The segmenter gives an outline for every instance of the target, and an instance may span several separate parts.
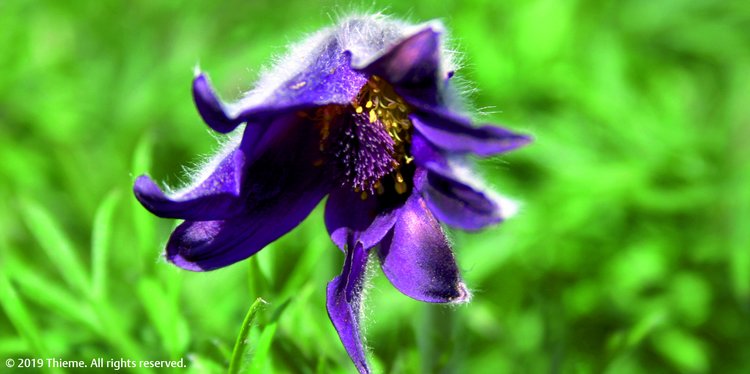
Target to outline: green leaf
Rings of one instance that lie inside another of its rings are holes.
[[[667,317],[663,311],[659,310],[646,315],[629,331],[626,337],[625,343],[628,348],[633,348],[637,346],[650,334],[658,327],[663,325],[666,321]]]
[[[15,283],[19,285],[21,291],[27,298],[47,308],[50,313],[66,317],[80,324],[90,330],[96,332],[102,332],[102,328],[98,323],[98,319],[94,311],[91,306],[80,298],[61,287],[58,282],[46,278],[43,273],[35,271],[33,267],[27,265],[16,259],[11,257],[8,261],[11,276]]]
[[[671,329],[656,335],[654,341],[655,348],[681,372],[707,372],[710,365],[705,345],[700,340],[686,332],[676,329]]]
[[[45,357],[47,351],[40,336],[39,331],[28,310],[4,272],[0,272],[0,304],[11,322],[20,335],[33,350],[33,353],[39,357]]]
[[[255,319],[256,315],[262,306],[268,303],[261,298],[257,298],[250,307],[243,322],[235,343],[228,371],[228,374],[238,374],[241,367],[242,359],[248,343],[247,339],[251,326]]]
[[[266,367],[270,353],[271,344],[278,326],[279,325],[275,322],[264,327],[264,328],[254,348],[249,368],[246,372],[253,373],[258,373],[267,372]]]
[[[137,242],[138,260],[135,265],[140,268],[144,265],[145,261],[152,258],[152,249],[156,250],[158,246],[155,233],[156,221],[152,214],[140,205],[134,197],[130,199],[135,235],[135,239]],[[139,141],[133,155],[132,165],[133,175],[136,176],[145,173],[150,169],[153,144],[153,136],[146,134]]]
[[[265,326],[254,348],[252,358],[248,372],[255,373],[267,372],[266,367],[270,353],[271,344],[278,326],[278,321],[282,313],[285,311],[291,300],[287,300],[277,308],[272,317],[270,323]]]
[[[85,295],[89,295],[90,291],[87,272],[78,257],[73,243],[65,234],[51,213],[37,203],[30,199],[24,198],[20,202],[22,216],[29,230],[35,238],[65,281],[69,284],[71,288]]]
[[[150,278],[142,278],[138,284],[138,293],[141,303],[146,310],[149,319],[154,325],[171,357],[177,358],[183,353],[189,343],[189,339],[187,325],[181,313],[178,303],[172,301],[157,280]]]
[[[190,361],[190,366],[191,372],[203,374],[208,373],[220,373],[225,371],[223,365],[214,361],[209,358],[196,354],[191,354],[187,357]]]
[[[120,193],[117,191],[112,191],[102,202],[98,208],[93,222],[91,255],[92,267],[91,272],[92,278],[91,282],[92,294],[95,299],[101,299],[107,289],[107,263],[109,255],[109,249],[111,245],[112,226],[115,209],[120,198]]]
[[[121,305],[110,305],[105,302],[99,302],[94,305],[97,314],[103,328],[102,337],[113,349],[124,357],[143,358],[149,357],[144,354],[144,351],[139,343],[129,330],[129,326],[128,322],[133,322],[128,318],[132,316],[126,311],[121,311]],[[143,349],[148,350],[148,348]]]
[[[22,355],[28,355],[30,351],[30,347],[27,341],[22,338],[16,337],[0,337],[0,356],[5,357],[15,356]]]

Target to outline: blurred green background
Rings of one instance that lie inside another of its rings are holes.
[[[173,185],[185,180],[182,170],[216,149],[216,139],[200,121],[189,94],[195,63],[208,72],[224,98],[230,101],[252,86],[260,67],[294,41],[353,9],[376,9],[419,22],[441,17],[466,65],[456,74],[478,89],[470,97],[479,120],[497,122],[534,135],[537,142],[522,150],[480,163],[485,177],[496,189],[524,202],[520,215],[498,227],[475,234],[451,233],[466,282],[475,292],[474,302],[455,308],[427,305],[400,295],[376,269],[367,299],[366,328],[373,366],[384,372],[502,373],[513,372],[635,373],[640,372],[725,373],[750,371],[750,1],[558,1],[550,0],[377,2],[360,7],[327,2],[280,1],[81,1],[75,2],[5,0],[0,3],[0,358],[62,358],[189,359],[192,373],[223,371],[248,306],[259,296],[268,301],[250,332],[246,367],[253,372],[347,373],[354,371],[325,313],[325,284],[339,273],[343,257],[326,236],[320,206],[304,224],[250,260],[206,275],[181,271],[159,258],[174,221],[153,218],[133,199],[131,181],[142,172]]]

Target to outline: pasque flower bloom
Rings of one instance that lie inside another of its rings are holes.
[[[399,291],[417,300],[438,303],[462,303],[471,297],[462,279],[440,222],[460,229],[475,230],[500,221],[507,215],[501,200],[466,173],[466,155],[490,156],[525,145],[530,138],[493,125],[474,126],[468,118],[456,112],[449,54],[441,45],[442,26],[436,22],[413,26],[379,16],[350,17],[334,27],[322,30],[294,48],[278,66],[262,76],[256,88],[234,105],[220,102],[204,74],[198,73],[193,83],[194,100],[204,121],[216,132],[229,133],[244,124],[244,130],[204,167],[191,185],[172,193],[163,192],[148,176],[140,176],[133,187],[138,200],[156,216],[186,220],[170,235],[165,258],[182,268],[195,271],[218,269],[249,257],[299,224],[326,195],[325,222],[332,241],[346,254],[342,272],[327,285],[327,309],[346,350],[360,372],[369,372],[359,326],[363,280],[370,252],[375,252],[385,275]]]

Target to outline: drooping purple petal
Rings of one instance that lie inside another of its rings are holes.
[[[370,371],[366,361],[365,348],[361,334],[360,324],[361,304],[361,296],[368,255],[361,242],[356,242],[356,244],[347,246],[344,266],[341,274],[328,283],[327,290],[327,310],[330,318],[347,352],[360,373],[369,373]]]
[[[325,222],[331,238],[336,245],[343,250],[347,244],[348,238],[353,237],[355,241],[361,242],[366,250],[378,244],[395,223],[398,213],[398,207],[387,205],[375,195],[363,200],[359,194],[346,187],[335,189],[329,196],[325,210]]]
[[[464,181],[448,169],[437,168],[433,167],[427,170],[425,182],[420,186],[423,197],[429,208],[439,221],[451,226],[467,230],[478,230],[492,224],[498,223],[503,220],[500,204],[484,192]]]
[[[252,255],[299,224],[310,212],[331,188],[332,184],[324,167],[318,165],[316,161],[321,157],[316,138],[317,130],[304,120],[291,116],[273,124],[289,131],[282,134],[264,139],[264,152],[255,156],[254,162],[246,168],[241,188],[241,213],[225,220],[186,221],[175,230],[167,245],[167,258],[179,266],[191,270],[209,270],[228,265]]]
[[[251,256],[298,225],[312,210],[323,197],[329,188],[323,184],[309,183],[282,189],[273,199],[261,202],[241,215],[226,220],[204,221],[187,221],[177,227],[168,241],[166,255],[168,260],[185,269],[195,271],[205,271],[227,266]]]
[[[409,198],[392,230],[384,238],[378,251],[383,271],[392,284],[400,291],[406,295],[421,301],[439,303],[456,303],[465,302],[470,299],[470,294],[461,278],[450,246],[441,227],[419,195],[415,194]]]
[[[441,109],[423,107],[409,116],[416,130],[432,143],[444,150],[457,153],[472,153],[482,156],[489,156],[499,153],[506,152],[524,145],[530,142],[531,138],[494,125],[486,125],[478,127],[474,127],[469,119]]]
[[[343,49],[335,37],[331,36],[319,42],[321,47],[315,50],[316,55],[306,57],[312,62],[299,72],[282,82],[264,82],[264,86],[250,92],[247,97],[232,105],[222,104],[203,73],[197,76],[193,85],[194,98],[199,111],[205,122],[216,131],[224,133],[231,131],[242,123],[262,123],[282,113],[288,113],[331,104],[349,104],[368,80],[366,75],[350,68],[351,54]]]
[[[382,55],[361,69],[371,74],[380,76],[395,86],[414,85],[424,84],[428,81],[434,80],[440,61],[440,47],[439,32],[430,27],[426,27],[394,45]]]
[[[221,133],[228,133],[235,129],[242,121],[237,118],[233,118],[228,114],[228,110],[218,97],[205,74],[200,73],[194,79],[192,87],[193,98],[199,113],[206,124],[214,130]]]
[[[419,132],[414,132],[412,135],[411,153],[417,166],[424,167],[429,164],[435,164],[441,167],[448,167],[448,161],[446,155],[438,149]]]
[[[312,154],[317,150],[309,148],[317,143],[317,134],[313,124],[293,112],[290,113],[281,113],[274,117],[261,122],[249,124],[245,127],[239,147],[245,155],[247,165],[254,165],[260,157],[267,156],[267,152],[276,152],[283,153],[283,147],[287,147],[292,141],[307,149],[304,154],[300,154],[300,158],[305,157],[309,159],[314,159],[321,156]],[[299,148],[289,148],[287,153],[301,152]]]
[[[382,55],[367,65],[358,69],[370,75],[380,76],[394,86],[397,92],[408,101],[414,97],[431,104],[439,103],[438,76],[441,62],[440,41],[440,32],[432,26],[428,26],[394,45]]]
[[[476,230],[501,221],[506,218],[497,199],[461,176],[455,170],[455,166],[451,165],[446,155],[430,142],[426,140],[422,134],[415,132],[413,135],[411,148],[415,162],[421,169],[414,178],[415,186],[421,193],[430,209],[439,221],[454,227],[469,230]]]
[[[135,196],[143,206],[157,216],[165,218],[175,218],[193,220],[209,220],[224,219],[236,214],[241,210],[242,206],[239,199],[242,174],[245,163],[244,153],[239,149],[235,149],[221,159],[210,174],[204,180],[196,182],[194,186],[170,195],[165,193],[147,176],[143,175],[137,178],[134,187]]]

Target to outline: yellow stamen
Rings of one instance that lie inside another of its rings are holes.
[[[399,194],[405,194],[410,187],[411,180],[406,181],[401,172],[402,166],[413,163],[413,157],[409,151],[413,127],[412,123],[408,115],[411,109],[405,101],[395,92],[393,87],[380,77],[372,76],[351,105],[357,115],[367,112],[369,122],[368,126],[381,126],[393,140],[393,147],[391,156],[393,157],[391,176],[394,180],[394,189]],[[368,193],[384,194],[386,190],[379,180],[367,188],[354,188],[355,192],[360,194],[362,199],[366,199]],[[357,122],[358,126],[365,126],[361,122]]]
[[[406,193],[407,189],[406,183],[402,182],[399,182],[395,184],[395,189],[398,194],[402,194]]]
[[[404,181],[403,177],[400,172],[397,172],[396,175],[396,181],[399,183],[403,183]]]

